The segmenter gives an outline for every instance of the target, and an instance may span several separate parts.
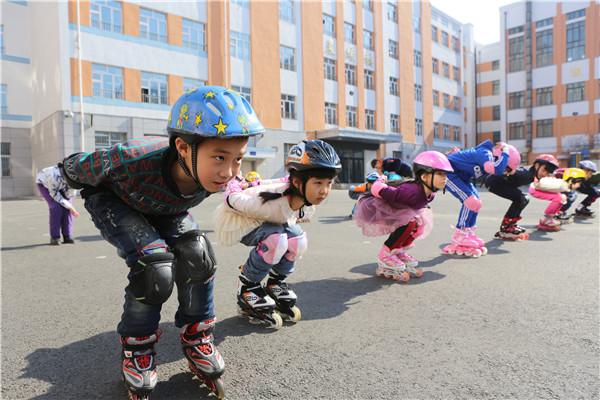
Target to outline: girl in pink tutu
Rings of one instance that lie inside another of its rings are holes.
[[[390,235],[379,251],[376,274],[406,283],[412,277],[421,277],[423,273],[421,269],[417,268],[418,262],[414,257],[406,253],[406,249],[412,246],[413,240],[425,238],[431,231],[433,224],[433,215],[428,205],[434,198],[436,192],[445,188],[447,176],[453,169],[445,155],[436,151],[425,151],[417,156],[413,163],[414,181],[407,181],[396,187],[391,187],[381,180],[376,181],[371,188],[371,194],[360,197],[355,213],[355,220],[365,236],[375,236]]]

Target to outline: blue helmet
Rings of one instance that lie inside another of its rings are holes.
[[[370,172],[366,177],[366,182],[372,183],[376,181],[380,178],[379,174],[376,172]]]
[[[595,173],[596,171],[597,173],[597,167],[595,163],[589,160],[582,160],[579,164],[579,166],[580,168],[589,170]]]
[[[168,119],[167,130],[171,137],[178,136],[190,144],[200,138],[226,138],[253,136],[265,132],[264,128],[249,102],[239,94],[226,88],[218,86],[203,86],[183,94],[173,105]]]

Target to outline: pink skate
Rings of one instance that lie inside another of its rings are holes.
[[[397,259],[402,263],[404,263],[405,267],[405,271],[408,272],[411,277],[419,278],[422,277],[423,273],[422,269],[417,268],[418,262],[414,257],[403,251],[405,249],[393,249],[391,252],[391,256]]]
[[[484,240],[477,236],[475,232],[476,228],[474,225],[473,227],[469,228],[465,228],[465,229],[468,233],[469,237],[477,242],[480,250],[482,251],[482,255],[486,255],[488,251],[484,244],[486,244]]]
[[[561,223],[556,219],[552,216],[548,215],[545,215],[544,217],[540,219],[538,226],[537,224],[537,229],[543,231],[549,231],[551,232],[560,231],[560,229]]]
[[[408,282],[410,279],[410,274],[406,270],[406,265],[398,258],[393,255],[388,247],[383,245],[378,255],[378,265],[376,271],[376,275],[402,282]]]
[[[472,237],[470,230],[457,228],[451,238],[451,244],[444,247],[442,251],[445,254],[450,254],[463,255],[476,258],[484,254],[484,250],[482,250],[481,242]]]

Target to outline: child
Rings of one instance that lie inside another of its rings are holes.
[[[75,191],[69,188],[61,173],[61,164],[57,164],[43,169],[37,174],[36,181],[39,191],[48,204],[49,210],[50,245],[56,246],[60,244],[61,230],[64,244],[73,244],[72,234],[73,226],[73,217],[77,217],[80,215],[71,202],[75,195]]]
[[[349,197],[353,200],[357,200],[363,195],[369,193],[371,188],[372,184],[380,178],[377,172],[372,172],[367,175],[365,179],[365,183],[357,186],[351,185],[349,191]],[[352,219],[354,212],[356,208],[356,203],[355,203],[349,216],[349,219]]]
[[[218,209],[216,219],[217,234],[222,245],[231,245],[240,240],[244,245],[253,247],[247,260],[241,268],[237,297],[238,306],[242,315],[249,317],[251,322],[261,323],[278,330],[282,325],[282,317],[296,323],[301,317],[300,310],[295,305],[297,297],[284,280],[293,272],[296,262],[307,249],[307,237],[297,223],[298,219],[308,216],[314,212],[314,208],[326,199],[330,192],[335,177],[341,169],[340,160],[332,146],[320,140],[304,140],[290,149],[286,164],[290,178],[273,184],[264,184],[244,190],[232,187],[226,193],[225,204]],[[264,286],[261,283],[268,274],[269,278]]]
[[[535,181],[530,185],[529,192],[533,197],[546,200],[550,200],[550,203],[546,209],[544,215],[540,220],[536,229],[546,231],[560,231],[561,222],[556,218],[563,204],[566,203],[566,195],[564,193],[578,188],[585,179],[585,172],[577,168],[566,168],[562,175],[562,179],[552,176],[548,176]]]
[[[579,192],[588,195],[580,204],[575,211],[575,216],[583,218],[594,218],[593,211],[588,208],[600,197],[600,193],[594,186],[600,184],[600,173],[597,173],[597,167],[595,163],[589,160],[584,160],[579,163],[579,168],[583,170],[586,175],[586,179],[582,182],[580,187],[576,190],[570,191],[567,195],[567,202],[562,206],[561,211],[557,217],[561,222],[570,219],[570,216],[566,213],[576,199],[577,195],[576,193]]]
[[[558,162],[555,157],[549,154],[541,154],[534,162],[532,166],[528,168],[522,167],[512,170],[509,166],[503,176],[497,175],[489,175],[486,179],[485,183],[491,192],[503,198],[511,200],[512,203],[503,218],[500,229],[494,236],[498,238],[508,240],[527,240],[529,235],[524,228],[520,227],[517,223],[521,218],[521,214],[523,210],[529,202],[528,197],[519,188],[520,186],[529,185],[536,179],[541,179],[553,173],[558,166]]]
[[[434,198],[436,192],[445,188],[447,174],[454,171],[445,155],[436,151],[425,151],[415,157],[412,169],[415,177],[415,181],[406,181],[395,187],[390,187],[381,180],[376,181],[371,188],[371,196],[364,196],[359,200],[355,214],[355,220],[365,236],[377,236],[389,234],[388,238],[379,251],[376,274],[403,282],[409,281],[410,277],[421,277],[423,273],[421,269],[416,268],[418,261],[404,251],[411,246],[414,240],[426,237],[432,229],[432,215],[428,205]]]
[[[474,148],[453,152],[448,158],[455,172],[448,174],[447,189],[462,203],[455,232],[452,237],[451,243],[443,248],[443,253],[463,255],[477,257],[487,254],[487,249],[484,241],[475,234],[475,225],[478,213],[482,206],[478,192],[471,180],[480,178],[487,174],[502,175],[508,165],[513,171],[520,165],[520,154],[514,146],[499,142],[494,146],[490,140],[486,140]]]
[[[154,346],[160,337],[159,324],[161,307],[171,294],[175,282],[178,289],[179,308],[175,316],[175,325],[181,328],[180,338],[183,351],[191,370],[220,398],[224,396],[220,377],[224,370],[224,362],[213,342],[215,319],[213,300],[214,277],[216,262],[210,243],[188,211],[211,194],[222,190],[231,179],[238,174],[249,137],[262,133],[264,129],[250,105],[243,97],[223,87],[207,86],[186,93],[173,105],[167,128],[170,138],[169,142],[141,139],[119,144],[108,150],[74,154],[64,161],[64,171],[72,187],[82,188],[85,206],[103,237],[115,246],[129,268],[129,284],[125,289],[124,311],[117,329],[122,346],[122,373],[132,399],[146,399],[157,383],[156,363]]]

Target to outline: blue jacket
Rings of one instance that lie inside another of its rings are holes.
[[[448,156],[448,158],[454,170],[455,174],[466,180],[473,178],[477,179],[487,174],[492,173],[496,175],[502,175],[507,166],[509,157],[504,151],[499,158],[495,161],[492,151],[494,145],[490,140],[486,140],[475,147],[459,151]]]

